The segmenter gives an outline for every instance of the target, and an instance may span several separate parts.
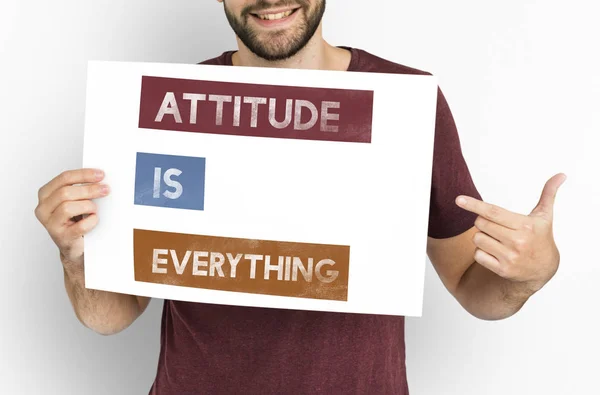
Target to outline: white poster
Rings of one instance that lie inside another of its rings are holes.
[[[87,288],[167,299],[245,306],[411,316],[421,316],[424,279],[438,80],[433,76],[198,65],[109,62],[89,62],[83,166],[103,169],[112,194],[97,201],[100,222],[85,238],[85,279]]]

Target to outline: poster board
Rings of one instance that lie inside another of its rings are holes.
[[[88,288],[157,298],[217,304],[388,315],[421,316],[438,82],[434,76],[198,65],[95,61],[88,64],[83,167],[103,169],[112,194],[97,201],[100,222],[85,238],[85,281]]]

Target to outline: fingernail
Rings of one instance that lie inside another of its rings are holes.
[[[109,193],[110,189],[108,185],[102,185],[101,188],[101,194],[106,195]]]
[[[459,197],[457,200],[457,204],[461,206],[464,206],[467,202],[465,198],[463,197]]]
[[[101,170],[96,170],[95,172],[95,176],[97,179],[101,179],[104,175],[104,172]]]

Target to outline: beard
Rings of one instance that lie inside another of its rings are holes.
[[[322,0],[311,10],[309,0],[281,0],[274,4],[264,0],[257,0],[255,4],[244,8],[239,17],[235,15],[227,8],[226,0],[223,1],[226,16],[231,27],[237,36],[248,49],[257,56],[268,61],[278,61],[287,59],[295,55],[305,47],[314,35],[320,24],[326,7],[326,0]],[[302,15],[297,15],[293,28],[274,30],[271,32],[259,32],[250,25],[249,19],[254,17],[250,13],[255,13],[269,8],[287,6],[301,6],[296,12],[302,11]]]

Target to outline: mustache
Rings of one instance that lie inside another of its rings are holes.
[[[308,0],[281,0],[275,3],[270,2],[266,0],[257,0],[255,4],[244,7],[241,12],[241,16],[245,17],[253,13],[257,13],[261,11],[277,7],[284,7],[303,8],[305,9],[309,7],[309,3]]]

